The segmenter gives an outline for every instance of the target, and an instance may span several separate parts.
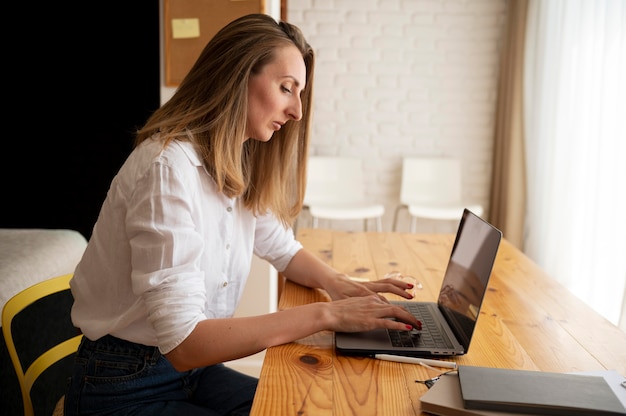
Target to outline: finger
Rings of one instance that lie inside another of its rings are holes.
[[[405,323],[401,321],[386,319],[382,319],[382,324],[385,329],[397,330],[402,331],[409,331],[413,329],[413,325]]]
[[[399,317],[397,318],[399,319],[405,323],[410,325],[413,327],[410,329],[414,329],[421,330],[422,328],[422,322],[420,321],[413,315],[407,311],[406,313]]]
[[[397,281],[392,283],[393,282],[382,282],[378,281],[376,282],[371,282],[368,286],[369,289],[375,292],[380,293],[391,293],[403,297],[407,299],[411,299],[415,296],[410,292],[413,287],[410,283],[401,282]]]
[[[393,328],[397,329],[402,330],[402,325],[397,325],[398,320],[405,325],[407,324],[412,327],[407,329],[408,330],[415,328],[416,329],[421,330],[422,324],[417,318],[406,309],[400,306],[389,304],[380,312],[385,313],[384,317],[390,320],[389,318],[395,319],[397,323],[388,328]],[[392,319],[391,322],[395,322]]]
[[[385,328],[389,329],[393,329],[403,331],[409,331],[413,329],[421,330],[422,326],[421,322],[415,319],[414,315],[408,314],[410,315],[405,315],[399,316],[394,319],[390,319],[388,318],[382,319],[382,323]],[[405,320],[403,316],[407,318]]]
[[[396,287],[405,290],[409,289],[413,289],[416,285],[416,279],[412,277],[406,277],[401,280],[399,279],[384,279],[372,282],[373,283],[384,284],[390,287]]]

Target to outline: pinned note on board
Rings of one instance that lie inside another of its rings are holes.
[[[251,13],[267,13],[267,0],[163,0],[164,54],[165,85],[169,87],[177,87],[191,68],[205,46],[217,31],[236,18]]]
[[[196,38],[200,37],[200,26],[198,18],[179,18],[175,19],[172,19],[172,39],[183,39]]]

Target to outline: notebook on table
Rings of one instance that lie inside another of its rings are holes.
[[[470,366],[458,366],[458,377],[463,404],[466,409],[487,410],[491,411],[561,416],[626,416],[626,410],[605,377],[579,374]]]
[[[403,301],[391,301],[408,309],[422,322],[422,330],[417,332],[411,331],[398,331],[383,329],[353,333],[336,332],[335,337],[335,347],[338,352],[347,355],[360,355],[391,354],[420,357],[439,356],[453,356],[467,354],[502,236],[501,231],[466,208],[462,215],[443,280],[437,302]]]

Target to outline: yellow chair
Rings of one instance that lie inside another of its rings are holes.
[[[22,395],[25,416],[38,415],[52,415],[63,414],[62,409],[64,394],[73,361],[73,355],[77,350],[83,335],[71,324],[70,311],[73,301],[69,286],[72,273],[40,282],[20,292],[7,301],[2,311],[2,329],[8,351],[18,379]]]

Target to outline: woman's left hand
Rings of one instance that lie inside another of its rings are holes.
[[[407,291],[413,289],[413,284],[392,278],[385,278],[373,281],[365,281],[361,282],[353,280],[345,274],[339,274],[336,278],[331,280],[328,285],[324,288],[333,301],[350,297],[365,296],[376,294],[383,298],[379,293],[391,293],[407,299],[412,299],[413,295]]]

